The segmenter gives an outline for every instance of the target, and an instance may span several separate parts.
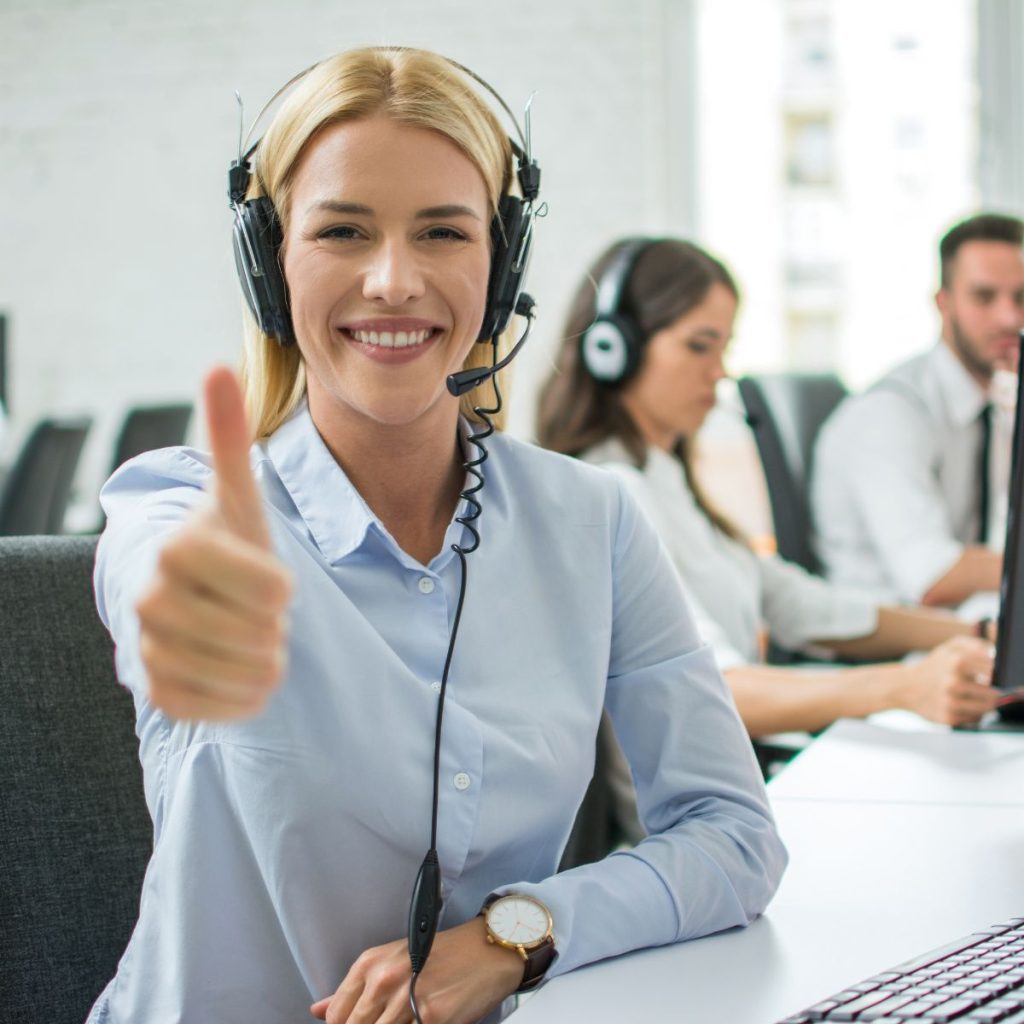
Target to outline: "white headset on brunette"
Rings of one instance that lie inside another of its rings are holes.
[[[633,376],[639,368],[647,335],[633,316],[623,308],[625,294],[632,274],[639,260],[648,249],[660,239],[654,238],[633,238],[623,242],[600,277],[597,285],[594,320],[582,334],[579,341],[581,362],[592,378],[611,387],[621,386]]]

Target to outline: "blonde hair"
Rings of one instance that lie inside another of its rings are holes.
[[[481,173],[487,189],[492,218],[501,196],[512,187],[512,147],[499,121],[454,63],[429,51],[400,48],[367,48],[343,52],[323,61],[303,76],[287,95],[257,148],[254,173],[247,197],[269,196],[283,227],[287,231],[293,176],[303,150],[321,129],[329,125],[383,114],[401,124],[440,132],[461,149]],[[253,317],[247,315],[241,373],[248,414],[257,439],[273,433],[295,409],[306,391],[305,367],[297,346],[284,347],[260,329]],[[489,381],[460,398],[460,412],[475,420],[474,406],[494,407],[494,384]],[[491,364],[491,345],[474,344],[462,368],[468,369]],[[504,334],[498,339],[499,359],[509,345]],[[505,370],[497,375],[497,384],[506,395]],[[496,427],[504,427],[503,413],[493,417]]]

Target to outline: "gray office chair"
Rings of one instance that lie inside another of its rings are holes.
[[[822,568],[813,547],[813,527],[807,491],[815,439],[822,424],[848,392],[836,375],[780,373],[740,378],[738,388],[755,440],[766,479],[778,553],[784,558],[816,573]],[[770,664],[787,665],[806,660],[802,654],[784,649],[770,640],[766,658]],[[755,750],[766,778],[781,753],[755,741]]]
[[[603,714],[596,740],[594,773],[578,812],[559,866],[559,872],[600,860],[615,849],[626,837],[622,824],[617,818],[615,804],[609,779],[611,756],[611,745],[616,741],[609,717]]]
[[[10,471],[5,478],[0,499],[0,536],[54,534],[61,532],[75,474],[82,449],[91,424],[91,419],[84,417],[73,419],[44,419],[38,423],[24,443]]]
[[[0,928],[0,1020],[7,1024],[81,1024],[96,997],[113,974],[137,918],[141,882],[151,849],[152,826],[144,801],[132,700],[115,680],[112,641],[97,616],[90,585],[96,537],[28,537],[0,539]]]
[[[114,452],[108,476],[126,461],[146,451],[183,444],[194,407],[189,403],[174,403],[171,404],[133,407],[125,416],[114,445]],[[101,512],[99,521],[95,524],[95,532],[102,532],[105,526],[105,518]]]
[[[173,404],[134,407],[126,414],[115,443],[114,455],[110,469],[111,473],[131,458],[146,451],[183,444],[193,410],[191,403],[177,403]]]
[[[812,545],[812,524],[807,492],[814,441],[822,424],[848,392],[839,378],[831,374],[808,374],[781,373],[740,378],[738,387],[755,439],[766,478],[778,551],[781,556],[813,572],[820,571],[820,564]]]

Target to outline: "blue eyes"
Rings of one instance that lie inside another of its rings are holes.
[[[428,230],[424,235],[429,239],[443,241],[447,240],[456,241],[466,241],[466,236],[455,229],[447,227],[435,227]]]
[[[343,241],[357,241],[366,239],[366,234],[357,227],[350,225],[338,225],[324,229],[317,233],[316,238]],[[450,227],[438,226],[429,228],[418,236],[420,240],[443,242],[467,242],[467,236],[462,232]]]
[[[344,240],[359,238],[359,234],[355,228],[348,226],[339,226],[326,229],[318,233],[317,238],[345,239]]]

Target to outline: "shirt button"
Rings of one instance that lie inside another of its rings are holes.
[[[463,772],[455,774],[453,781],[455,788],[460,791],[464,791],[470,787],[471,781],[470,776]]]
[[[440,693],[442,686],[441,682],[437,681],[430,684],[431,690],[436,694]]]
[[[435,590],[435,585],[432,579],[424,576],[419,579],[418,586],[421,593],[426,594],[430,594]]]

